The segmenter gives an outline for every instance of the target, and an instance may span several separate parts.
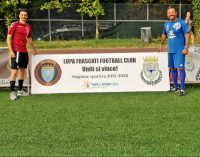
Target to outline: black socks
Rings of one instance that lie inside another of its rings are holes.
[[[21,91],[23,87],[23,81],[25,80],[18,80],[19,91]]]
[[[15,90],[15,81],[10,81],[10,84],[11,92]]]

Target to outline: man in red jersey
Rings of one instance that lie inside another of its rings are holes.
[[[7,43],[9,51],[9,55],[11,68],[10,82],[10,86],[11,90],[10,97],[11,100],[16,100],[18,95],[19,96],[27,96],[28,94],[23,89],[23,85],[25,73],[25,70],[27,67],[29,59],[27,49],[27,40],[33,49],[34,56],[37,52],[33,43],[32,37],[31,28],[26,22],[28,17],[28,13],[25,9],[21,9],[19,15],[19,21],[15,22],[11,24],[8,30],[7,39]],[[15,91],[15,85],[17,74],[18,76],[18,83],[19,87],[17,93]]]

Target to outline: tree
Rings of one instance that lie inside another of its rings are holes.
[[[79,12],[81,17],[85,16],[84,15],[84,14],[88,14],[91,18],[92,17],[94,16],[96,19],[96,39],[100,38],[99,37],[99,22],[98,17],[101,15],[105,15],[104,10],[99,0],[79,0],[79,8],[75,10],[78,12]],[[57,12],[62,12],[64,8],[72,7],[73,3],[73,0],[52,0],[52,1],[44,3],[45,4],[41,6],[42,11],[44,9],[56,9],[59,11]]]
[[[193,18],[195,33],[196,35],[200,35],[200,17],[199,19],[200,15],[200,1],[198,0],[192,0],[193,9],[192,7],[193,11]]]
[[[24,7],[25,6],[29,3],[28,0],[3,0],[0,4],[0,12],[3,17],[4,17],[7,28],[8,28],[14,18],[15,14],[20,7]]]
[[[100,0],[95,0],[92,2],[89,0],[82,0],[82,3],[80,3],[80,8],[76,10],[77,12],[81,13],[82,17],[83,15],[84,14],[88,14],[90,17],[94,17],[93,16],[97,19],[95,20],[96,22],[96,39],[100,38],[99,37],[99,21],[98,19],[99,15],[105,15],[104,10],[102,6],[99,1]]]

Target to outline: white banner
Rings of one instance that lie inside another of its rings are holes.
[[[186,81],[189,82],[194,82],[199,83],[200,81],[200,63],[199,65],[200,57],[200,46],[192,46],[189,48],[189,52],[187,56],[186,57]]]
[[[10,85],[10,78],[9,80],[10,74],[10,70],[9,59],[9,55],[8,48],[6,47],[0,47],[0,87],[9,87]],[[27,79],[29,79],[26,74],[28,73],[26,71],[25,75],[24,86],[28,86],[29,82],[29,80]],[[18,81],[16,81],[16,86],[18,86]]]
[[[78,93],[101,92],[117,92],[140,91],[167,91],[170,89],[169,82],[169,75],[167,63],[167,53],[137,53],[130,52],[126,53],[107,53],[85,54],[48,54],[32,56],[32,62],[31,79],[32,77],[31,92],[32,94],[47,93]]]
[[[8,48],[6,47],[0,47],[0,87],[8,87],[10,84],[9,78],[10,74],[8,56]]]

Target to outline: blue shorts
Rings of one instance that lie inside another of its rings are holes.
[[[168,67],[171,68],[185,68],[185,55],[184,55],[181,53],[168,53]]]

